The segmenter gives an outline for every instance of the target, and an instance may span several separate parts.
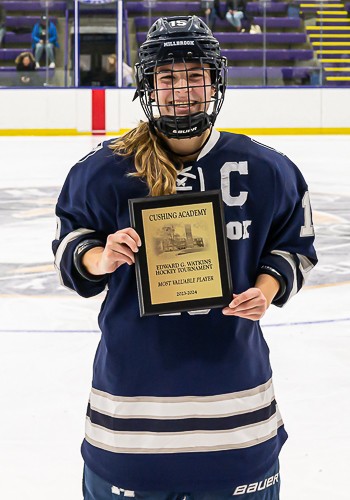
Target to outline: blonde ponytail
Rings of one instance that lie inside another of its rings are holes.
[[[161,139],[151,131],[148,122],[140,122],[137,127],[116,140],[111,146],[111,148],[115,154],[123,156],[134,156],[134,160],[136,172],[131,173],[130,175],[144,179],[149,188],[149,192],[151,196],[156,196],[172,194],[176,194],[176,180],[178,171],[182,169],[183,163],[179,157],[170,153],[165,147]]]

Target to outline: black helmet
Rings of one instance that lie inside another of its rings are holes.
[[[169,138],[187,138],[201,135],[204,131],[213,125],[220,110],[223,102],[226,84],[227,59],[220,55],[220,45],[206,24],[198,16],[178,16],[158,19],[151,27],[147,35],[146,41],[139,48],[139,61],[136,65],[136,79],[137,87],[136,96],[140,97],[142,107],[150,123]],[[204,97],[201,103],[201,110],[191,114],[177,113],[174,90],[174,86],[170,87],[174,96],[173,103],[169,105],[172,109],[172,114],[161,113],[161,106],[157,102],[157,81],[155,77],[163,65],[167,65],[166,71],[173,74],[177,71],[186,72],[187,85],[181,89],[187,89],[188,95],[188,107],[191,106],[189,88],[194,86],[188,84],[188,74],[193,68],[202,70],[202,80],[195,85],[201,88],[210,87],[210,98]],[[210,82],[205,84],[205,71],[210,72]],[[183,63],[180,69],[174,69],[174,63]],[[187,64],[194,63],[188,69]]]

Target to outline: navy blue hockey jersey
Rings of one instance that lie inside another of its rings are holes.
[[[106,241],[106,236],[130,225],[127,199],[148,196],[148,187],[139,179],[127,175],[135,170],[132,159],[114,155],[109,147],[111,141],[106,141],[74,166],[67,178],[57,204],[58,229],[54,243],[55,263],[62,284],[87,298],[108,289],[99,316],[99,324],[102,334],[95,358],[91,394],[86,415],[86,434],[82,449],[84,459],[89,468],[109,482],[130,490],[159,490],[188,491],[233,488],[240,484],[252,482],[271,467],[287,437],[274,395],[268,349],[258,322],[223,315],[220,309],[186,312],[169,315],[140,317],[134,266],[124,265],[100,281],[88,281],[74,268],[73,253],[78,244],[89,237]],[[183,169],[176,180],[178,193],[222,189],[234,293],[240,293],[253,286],[258,275],[271,268],[280,273],[286,284],[286,291],[274,302],[281,307],[302,287],[307,275],[317,261],[313,246],[314,234],[307,186],[299,170],[287,157],[245,136],[214,131],[197,160]]]

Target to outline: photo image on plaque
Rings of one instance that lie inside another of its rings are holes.
[[[225,306],[229,303],[232,297],[231,277],[227,255],[227,246],[225,228],[223,223],[221,194],[219,190],[208,192],[137,199],[129,201],[130,215],[133,226],[140,236],[142,245],[135,257],[137,283],[141,316],[148,315]]]

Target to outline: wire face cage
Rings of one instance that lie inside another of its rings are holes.
[[[137,82],[140,90],[139,94],[142,107],[149,121],[161,132],[168,137],[174,138],[199,136],[208,128],[213,125],[223,103],[226,84],[226,62],[223,57],[222,60],[210,61],[204,58],[194,58],[187,61],[184,57],[182,61],[171,59],[158,62],[152,67],[140,68],[142,79]]]
[[[225,57],[221,56],[219,44],[205,23],[196,16],[188,16],[181,18],[161,18],[150,28],[146,41],[141,45],[139,53],[140,62],[136,64],[136,75],[137,91],[136,96],[140,97],[142,107],[148,119],[158,131],[170,138],[184,138],[198,136],[213,125],[222,106],[227,82],[227,61]]]

